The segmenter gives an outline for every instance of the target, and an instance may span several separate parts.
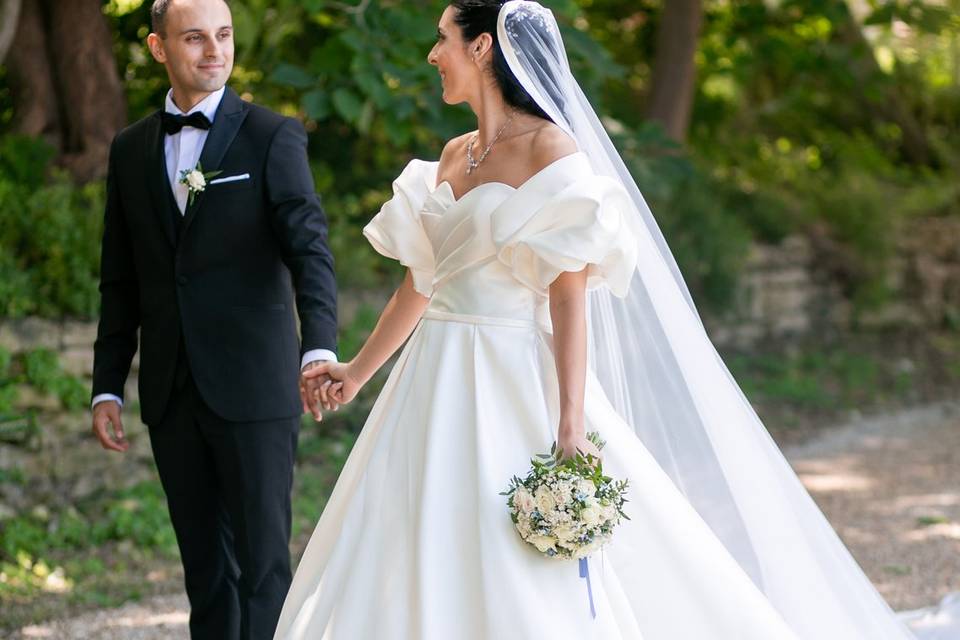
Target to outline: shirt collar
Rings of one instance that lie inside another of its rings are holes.
[[[225,86],[217,91],[210,94],[186,113],[182,112],[173,101],[172,96],[173,92],[172,88],[168,91],[165,102],[165,108],[166,112],[178,115],[188,115],[200,110],[208,119],[212,123],[225,92]]]

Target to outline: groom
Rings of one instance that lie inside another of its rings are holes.
[[[336,291],[325,220],[307,162],[305,132],[298,122],[245,102],[224,85],[231,74],[234,49],[231,12],[224,0],[156,0],[152,7],[153,32],[147,40],[153,57],[165,66],[172,87],[164,109],[122,131],[112,143],[102,252],[101,317],[95,348],[93,430],[105,449],[121,452],[127,450],[120,414],[124,384],[139,340],[141,359],[139,383],[142,411],[180,549],[191,608],[190,628],[193,639],[271,639],[291,578],[289,551],[292,472],[301,408],[308,408],[320,420],[318,395],[325,396],[316,381],[300,378],[300,371],[322,360],[335,360]],[[185,172],[202,169],[207,178],[181,179]],[[302,343],[298,340],[295,310],[299,313]]]

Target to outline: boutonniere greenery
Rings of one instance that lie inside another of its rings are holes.
[[[204,172],[199,161],[193,170],[182,170],[180,176],[179,183],[186,185],[188,190],[188,205],[192,205],[197,194],[203,192],[207,185],[208,180],[218,175],[223,172],[220,170],[208,172]]]

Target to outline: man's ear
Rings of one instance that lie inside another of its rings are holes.
[[[147,38],[147,43],[151,53],[155,60],[160,63],[166,63],[166,56],[161,37],[155,33],[150,33]]]

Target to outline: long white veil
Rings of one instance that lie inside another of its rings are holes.
[[[860,569],[793,472],[710,342],[672,253],[635,182],[571,72],[559,29],[552,12],[536,2],[511,0],[501,7],[498,24],[498,41],[513,74],[543,110],[574,138],[596,173],[617,179],[631,196],[635,208],[627,213],[639,244],[639,264],[626,299],[618,299],[602,288],[589,293],[590,364],[612,403],[733,556],[801,639],[879,640],[912,638]]]

